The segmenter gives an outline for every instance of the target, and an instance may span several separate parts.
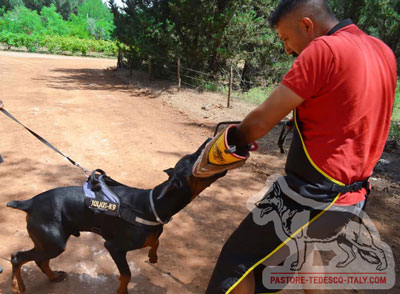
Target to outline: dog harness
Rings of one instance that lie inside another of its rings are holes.
[[[157,221],[153,221],[143,218],[144,214],[143,212],[135,211],[123,203],[117,193],[113,192],[113,188],[124,186],[125,189],[132,189],[108,177],[104,171],[100,169],[96,169],[91,174],[83,186],[84,196],[84,201],[87,207],[96,213],[103,213],[112,216],[119,217],[130,223],[136,224],[140,224],[148,226],[157,226],[167,223],[160,220],[154,207],[153,198],[153,190],[150,191],[149,196],[152,211]]]

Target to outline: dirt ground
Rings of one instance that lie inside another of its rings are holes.
[[[0,99],[4,101],[5,109],[82,165],[88,169],[101,168],[114,179],[134,187],[151,188],[168,178],[162,170],[173,166],[180,157],[196,150],[206,138],[212,136],[216,123],[225,120],[239,120],[255,106],[234,100],[232,108],[226,109],[226,98],[218,95],[190,90],[177,91],[176,87],[166,82],[157,81],[150,83],[136,72],[132,78],[125,72],[113,71],[117,61],[110,59],[85,58],[0,52]],[[260,190],[270,175],[283,173],[284,156],[275,145],[280,131],[278,127],[260,141],[260,151],[253,154],[246,165],[216,182],[174,218],[173,222],[165,226],[160,242],[158,264],[148,264],[147,249],[128,252],[128,258],[133,278],[129,286],[130,293],[184,294],[189,293],[203,293],[223,243],[247,213],[246,200]],[[10,285],[11,269],[9,259],[11,252],[30,249],[32,245],[25,228],[25,216],[23,212],[5,208],[9,200],[27,199],[41,192],[58,186],[81,185],[85,179],[81,171],[41,143],[15,122],[0,114],[0,153],[3,161],[0,165],[0,264],[5,270],[0,276],[0,288],[3,294],[11,293]],[[24,265],[23,275],[29,294],[56,293],[60,294],[83,293],[115,293],[118,285],[117,268],[104,248],[102,238],[92,233],[82,233],[81,238],[71,237],[66,252],[51,262],[52,268],[68,272],[68,278],[60,283],[50,283],[33,262]],[[374,187],[367,211],[372,218],[384,241],[391,246],[395,259],[397,277],[400,255],[400,153],[398,147],[392,146],[384,154],[372,179]],[[399,280],[393,289],[385,291],[348,291],[348,293],[400,293],[400,284]],[[304,293],[286,290],[282,293]]]

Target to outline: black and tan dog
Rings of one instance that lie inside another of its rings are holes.
[[[71,235],[79,236],[81,231],[90,231],[101,235],[105,240],[104,246],[108,250],[116,264],[120,273],[120,283],[117,294],[128,294],[127,286],[132,276],[126,258],[127,251],[150,247],[148,256],[151,263],[157,262],[157,250],[159,243],[159,238],[163,230],[163,223],[186,206],[190,202],[201,192],[217,179],[224,176],[226,172],[207,178],[197,178],[192,175],[193,165],[207,142],[206,142],[193,154],[184,156],[174,167],[164,171],[169,175],[169,179],[151,190],[138,189],[122,185],[113,187],[114,191],[121,198],[121,205],[129,206],[133,212],[140,216],[140,221],[136,223],[130,223],[118,217],[96,213],[88,208],[84,203],[84,192],[81,186],[62,187],[47,191],[25,201],[10,201],[7,206],[27,212],[27,230],[34,244],[33,250],[15,252],[11,258],[12,267],[13,293],[25,293],[25,287],[21,275],[21,267],[25,262],[34,261],[51,281],[61,281],[66,277],[66,273],[52,271],[49,266],[49,260],[58,256],[65,250],[68,239]]]

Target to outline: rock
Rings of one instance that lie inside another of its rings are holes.
[[[399,150],[398,144],[396,140],[388,140],[385,145],[384,150],[386,152],[390,153],[395,152]]]
[[[374,172],[382,173],[386,172],[387,168],[385,167],[390,164],[390,161],[385,159],[381,158],[376,165],[374,169]]]
[[[210,104],[208,104],[203,106],[200,108],[207,111],[210,110]]]

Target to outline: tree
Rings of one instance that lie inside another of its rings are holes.
[[[57,13],[56,9],[57,9],[54,4],[51,4],[50,7],[43,6],[41,10],[40,14],[42,18],[43,25],[45,32],[44,34],[51,35],[58,35],[62,36],[62,35],[66,36],[70,35],[70,30],[67,23],[64,21],[61,15]]]
[[[1,30],[4,31],[14,33],[24,33],[30,35],[34,33],[40,34],[43,30],[41,18],[36,12],[29,9],[24,6],[18,6],[13,9],[15,10],[10,10],[4,14],[1,20]]]
[[[138,67],[145,66],[149,58],[152,58],[153,66],[160,73],[179,57],[185,66],[195,70],[212,73],[214,77],[227,71],[231,64],[238,65],[243,79],[242,85],[243,89],[248,89],[253,86],[272,84],[280,81],[292,62],[292,58],[285,55],[282,43],[277,36],[268,26],[267,18],[279,1],[251,0],[124,0],[126,7],[122,9],[117,7],[113,0],[109,0],[109,6],[114,15],[114,21],[116,28],[115,37],[129,48],[126,53],[130,64]],[[350,17],[365,31],[381,39],[391,47],[399,60],[400,54],[400,0],[357,0],[353,1],[341,0],[327,0],[339,19]]]
[[[52,4],[54,4],[57,9],[57,12],[61,14],[63,16],[64,20],[68,19],[72,13],[76,13],[77,11],[77,7],[85,0],[23,0],[24,3],[26,7],[30,9],[35,10],[39,13],[42,9],[44,7],[48,7]]]
[[[0,0],[0,8],[3,7],[5,8],[5,12],[6,11],[13,9],[13,8],[18,6],[22,6],[24,5],[23,0]]]
[[[87,31],[89,35],[98,39],[110,39],[112,33],[114,29],[113,19],[113,15],[108,7],[100,0],[85,0],[82,4],[78,6],[77,11],[76,17],[72,15],[71,20],[77,27],[85,26],[85,30]]]

